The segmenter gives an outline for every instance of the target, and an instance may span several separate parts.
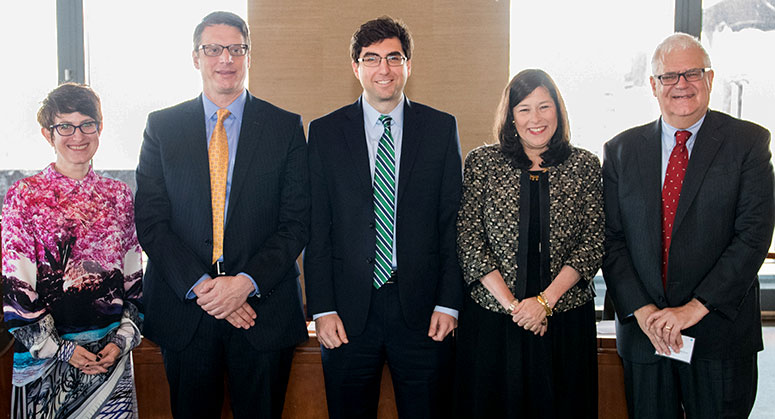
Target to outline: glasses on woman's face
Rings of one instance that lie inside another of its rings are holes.
[[[100,122],[94,121],[86,121],[79,125],[75,125],[67,123],[58,124],[52,125],[49,128],[56,131],[59,135],[64,136],[70,136],[75,133],[76,129],[80,129],[83,134],[92,134],[96,133],[99,129]]]

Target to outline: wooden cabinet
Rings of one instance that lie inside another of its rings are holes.
[[[297,347],[293,363],[286,397],[284,414],[284,418],[322,419],[327,418],[327,410],[319,343],[312,333],[309,342]],[[171,417],[169,405],[169,392],[160,351],[156,345],[146,339],[140,346],[133,351],[133,357],[140,418],[145,419],[165,419]],[[624,390],[622,365],[616,350],[612,324],[604,321],[598,327],[599,418],[627,418]],[[9,418],[12,351],[8,350],[0,358],[0,418]],[[385,367],[382,378],[379,412],[379,419],[388,419],[397,418],[394,395],[389,370]],[[228,402],[225,402],[221,418],[231,418]]]
[[[328,417],[319,344],[313,333],[309,341],[297,347],[292,366],[286,398],[283,418],[324,419]],[[140,419],[163,419],[170,418],[169,392],[159,348],[146,338],[141,345],[133,351],[137,394]],[[397,418],[392,385],[388,369],[384,367],[379,412],[379,419]],[[221,416],[224,419],[232,417],[227,400],[224,404]]]
[[[624,419],[628,418],[626,403],[622,362],[616,350],[616,341],[613,320],[605,320],[598,323],[597,355],[598,367],[598,418]]]
[[[12,369],[12,340],[10,335],[5,331],[3,322],[0,314],[0,418],[5,419],[10,417],[10,400],[12,384],[11,385]]]

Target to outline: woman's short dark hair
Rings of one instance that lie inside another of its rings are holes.
[[[102,121],[101,102],[99,96],[87,85],[75,83],[64,83],[59,86],[50,92],[42,102],[37,114],[37,119],[41,127],[48,129],[53,125],[56,117],[60,115],[77,112],[90,117],[100,124]]]
[[[528,169],[532,166],[532,162],[525,152],[517,133],[513,113],[514,108],[537,88],[542,87],[546,88],[553,100],[557,111],[557,128],[548,145],[548,149],[541,154],[542,162],[541,167],[555,166],[563,162],[570,154],[570,132],[566,108],[562,97],[553,79],[544,70],[534,69],[526,69],[514,76],[504,90],[497,112],[494,127],[495,138],[499,141],[501,152],[511,159],[516,166],[522,169]]]
[[[200,45],[203,32],[206,27],[222,24],[234,27],[238,29],[242,35],[246,43],[250,48],[250,37],[248,25],[246,23],[241,17],[231,12],[221,11],[216,11],[206,15],[196,27],[193,36],[194,51],[198,51]]]
[[[376,19],[371,20],[363,24],[356,30],[351,39],[350,51],[353,62],[357,61],[363,48],[390,38],[398,38],[402,46],[403,52],[407,59],[411,59],[413,48],[413,41],[410,33],[407,27],[401,20],[397,20],[387,16],[383,16]]]

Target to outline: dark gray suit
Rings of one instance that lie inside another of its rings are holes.
[[[631,314],[637,309],[653,302],[658,308],[683,306],[695,297],[711,309],[710,313],[682,334],[696,338],[692,362],[703,360],[729,360],[752,356],[762,349],[758,272],[771,242],[775,210],[769,132],[758,125],[736,119],[720,112],[709,111],[697,135],[685,176],[673,227],[666,291],[661,284],[661,124],[659,120],[621,133],[605,145],[603,170],[606,219],[606,252],[603,265],[603,273],[617,311],[617,349],[624,360],[640,364],[654,363],[661,359]]]
[[[143,282],[146,313],[144,334],[165,350],[180,351],[188,347],[196,333],[197,339],[208,342],[223,338],[225,332],[233,336],[233,347],[247,346],[246,351],[270,352],[291,347],[307,339],[296,260],[308,238],[309,206],[308,173],[306,147],[300,117],[247,94],[224,230],[224,264],[228,275],[244,272],[253,277],[262,295],[247,299],[257,315],[254,326],[247,330],[235,329],[224,320],[216,320],[185,295],[203,274],[210,272],[212,248],[212,223],[208,155],[202,97],[149,114],[137,171],[136,219],[139,240],[149,259]],[[224,353],[213,357],[228,361],[232,354]],[[232,388],[239,386],[239,382],[229,382]],[[182,391],[194,383],[183,383]]]
[[[349,335],[359,335],[365,326],[372,287],[376,233],[374,226],[373,191],[363,121],[363,111],[360,100],[312,122],[309,128],[313,207],[310,243],[305,252],[305,275],[308,312],[313,314],[337,310]],[[397,201],[396,226],[397,259],[401,276],[400,295],[404,319],[414,328],[427,328],[435,305],[456,309],[461,308],[463,289],[461,271],[457,261],[455,223],[461,192],[462,170],[457,127],[454,117],[423,105],[405,100],[403,143]]]

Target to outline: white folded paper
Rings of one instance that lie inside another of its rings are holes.
[[[681,335],[683,346],[679,352],[672,352],[668,355],[662,354],[655,352],[657,356],[658,355],[673,359],[687,363],[690,363],[694,345],[695,338],[683,335]]]

